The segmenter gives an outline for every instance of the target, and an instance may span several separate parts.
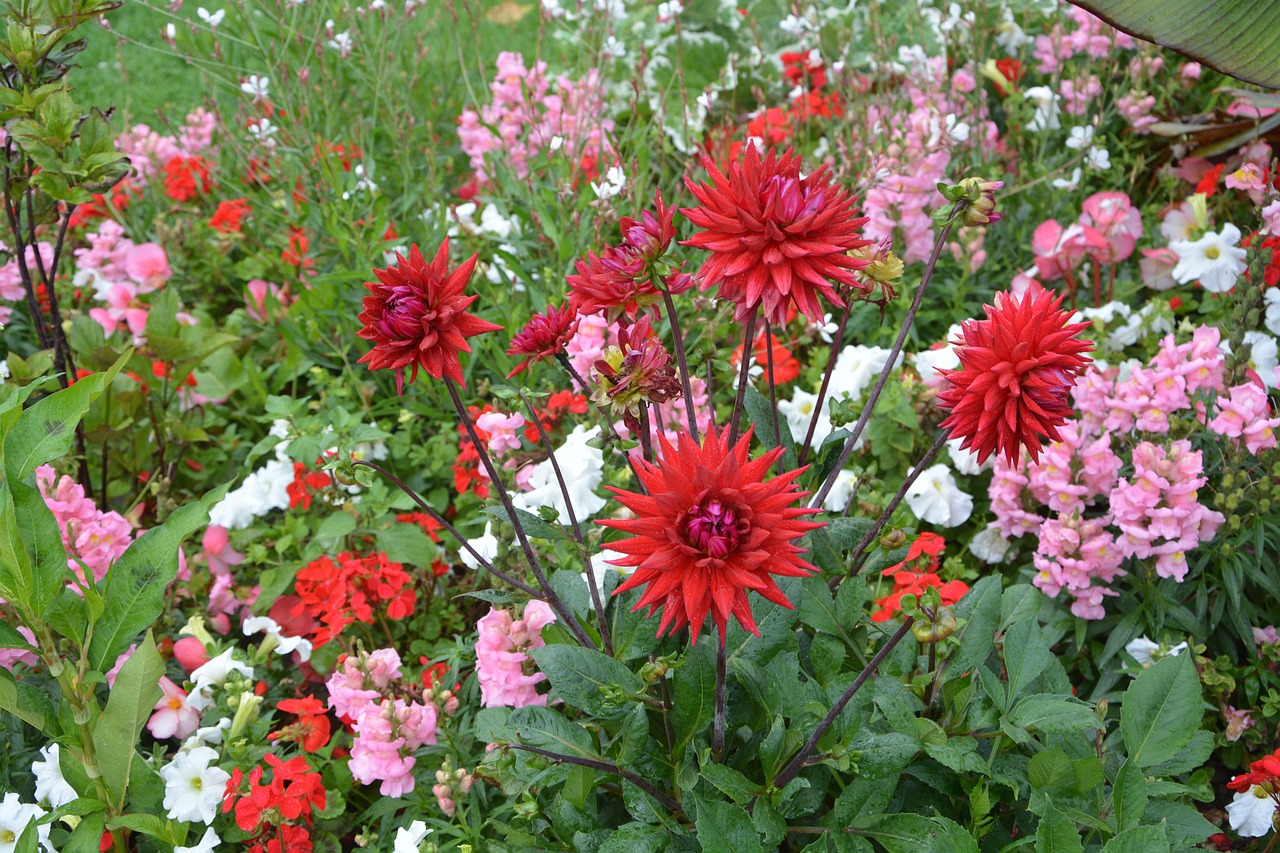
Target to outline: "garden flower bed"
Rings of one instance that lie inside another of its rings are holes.
[[[0,325],[0,851],[707,851],[1271,851],[1280,835],[1280,412],[1280,183],[1273,154],[1280,98],[1060,3],[567,0],[160,5],[71,0],[10,10],[1,46],[5,170]]]

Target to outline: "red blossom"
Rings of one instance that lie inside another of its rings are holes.
[[[335,559],[324,555],[299,571],[294,584],[300,601],[293,609],[294,616],[308,615],[318,623],[311,640],[318,647],[328,642],[354,622],[369,624],[373,621],[375,606],[384,606],[388,618],[398,620],[411,614],[416,604],[416,596],[411,579],[401,564],[390,561],[384,553],[379,552],[359,558],[349,552],[343,552]]]
[[[310,509],[315,496],[334,485],[330,475],[322,471],[308,471],[304,463],[294,462],[294,469],[295,477],[286,489],[289,498],[289,509],[296,509],[300,507],[305,511]]]
[[[548,306],[545,312],[534,315],[529,322],[512,340],[506,355],[521,355],[526,357],[507,375],[508,380],[522,372],[531,364],[554,357],[564,352],[566,344],[574,337],[579,324],[579,318],[565,305],[560,307]]]
[[[199,194],[208,193],[212,187],[207,166],[202,158],[198,156],[185,157],[180,155],[170,158],[164,165],[165,178],[164,185],[166,194],[175,202],[183,202],[194,198]]]
[[[805,495],[793,484],[805,468],[764,479],[783,450],[776,448],[751,461],[747,453],[752,437],[750,429],[733,447],[711,428],[700,448],[687,433],[679,433],[676,447],[659,434],[662,453],[657,465],[636,459],[636,472],[647,493],[640,494],[609,487],[621,503],[636,517],[596,522],[632,535],[609,546],[624,556],[613,562],[635,571],[613,594],[646,587],[632,610],[647,608],[650,617],[660,608],[663,612],[658,634],[689,626],[694,643],[709,613],[723,641],[731,615],[748,631],[757,633],[747,592],[753,591],[780,606],[793,607],[772,576],[804,577],[817,570],[799,556],[805,552],[794,541],[824,524],[802,519],[816,511],[794,505]]]
[[[294,723],[268,735],[269,740],[281,739],[298,743],[305,752],[315,752],[327,744],[331,733],[331,726],[326,706],[316,698],[308,696],[300,699],[281,700],[276,707],[281,712],[298,715],[298,720]]]
[[[208,223],[212,229],[225,233],[241,233],[243,221],[250,211],[249,202],[244,198],[221,201]]]
[[[857,286],[854,271],[866,267],[867,261],[850,257],[848,251],[870,244],[856,233],[867,220],[856,216],[853,197],[833,182],[828,166],[802,177],[800,157],[789,150],[780,155],[772,148],[763,159],[755,146],[748,146],[743,163],[730,163],[726,175],[707,158],[702,158],[713,183],[699,185],[686,177],[686,185],[699,201],[699,206],[681,210],[702,231],[683,243],[711,252],[698,275],[702,290],[717,286],[719,296],[738,305],[735,318],[744,323],[762,307],[766,317],[777,326],[785,322],[787,307],[792,304],[813,322],[821,321],[824,312],[819,295],[838,307],[844,304],[832,285]]]
[[[1195,191],[1209,197],[1213,196],[1216,192],[1225,164],[1221,163],[1207,170],[1196,185]]]
[[[938,395],[938,404],[950,413],[940,426],[951,429],[951,436],[963,439],[962,448],[976,453],[979,464],[999,451],[1016,467],[1023,446],[1034,463],[1045,443],[1060,440],[1058,429],[1073,415],[1069,395],[1076,378],[1089,366],[1092,342],[1075,337],[1091,324],[1070,322],[1072,312],[1061,309],[1062,298],[1034,284],[1018,301],[1008,292],[997,294],[994,306],[985,306],[986,319],[965,321],[955,351],[962,365],[957,370],[938,370],[950,386]]]
[[[364,325],[358,335],[375,345],[359,362],[368,363],[371,369],[395,370],[398,390],[403,391],[404,369],[411,368],[410,382],[416,380],[419,366],[435,379],[447,377],[465,387],[459,354],[472,352],[466,338],[503,328],[466,311],[478,297],[463,295],[478,258],[474,255],[453,271],[448,268],[448,238],[445,238],[431,263],[425,261],[417,245],[413,245],[407,258],[397,253],[397,266],[373,270],[378,282],[365,282],[370,294],[364,297],[364,309],[359,318]]]

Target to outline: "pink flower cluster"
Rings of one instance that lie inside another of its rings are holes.
[[[58,476],[52,467],[44,465],[36,469],[37,482],[47,505],[57,520],[68,556],[68,566],[83,582],[84,578],[82,566],[91,572],[95,581],[101,581],[107,574],[111,566],[128,548],[133,538],[133,529],[128,520],[114,511],[102,512],[85,494],[83,487],[68,475]]]
[[[349,720],[356,737],[351,752],[349,767],[354,778],[366,786],[380,780],[379,790],[382,796],[398,797],[413,791],[416,784],[412,772],[416,761],[413,753],[422,746],[436,743],[438,710],[432,702],[406,698],[396,693],[413,695],[415,688],[401,682],[400,659],[395,649],[381,649],[346,657],[328,680],[329,705],[339,716]],[[419,687],[417,694],[426,697]]]
[[[576,159],[590,177],[598,173],[600,159],[613,153],[607,137],[613,131],[613,121],[604,116],[605,103],[603,87],[596,69],[590,70],[585,78],[576,81],[563,74],[553,80],[548,76],[546,63],[540,60],[529,69],[520,53],[502,52],[496,57],[497,72],[490,86],[493,100],[478,111],[466,110],[460,115],[458,131],[462,149],[467,155],[478,179],[484,183],[490,176],[486,169],[486,156],[496,151],[507,159],[507,165],[522,179],[529,174],[531,161],[539,152],[562,150]]]
[[[161,289],[172,275],[165,250],[157,243],[136,244],[124,235],[123,226],[108,218],[102,221],[97,231],[85,235],[90,245],[76,250],[77,273],[75,279],[78,288],[92,287],[96,301],[107,303],[104,307],[91,308],[89,313],[109,335],[119,330],[131,332],[135,343],[142,344],[149,308],[139,297]],[[195,318],[181,313],[179,320],[194,325]]]
[[[482,703],[485,707],[547,705],[547,695],[538,693],[536,687],[547,678],[536,669],[526,652],[546,645],[541,636],[543,628],[557,619],[551,609],[544,601],[532,600],[526,604],[523,619],[516,620],[510,611],[493,608],[477,623],[476,670],[481,688]]]
[[[1038,272],[1044,283],[1066,278],[1074,290],[1074,271],[1087,256],[1097,264],[1113,265],[1128,259],[1134,252],[1137,240],[1143,233],[1141,214],[1126,194],[1119,192],[1099,192],[1090,196],[1083,202],[1082,211],[1076,222],[1064,228],[1057,220],[1050,219],[1040,224],[1033,234],[1032,247]]]
[[[1034,54],[1038,64],[1038,70],[1047,74],[1055,74],[1063,62],[1083,53],[1094,59],[1103,59],[1111,56],[1114,49],[1131,49],[1135,47],[1135,40],[1127,34],[1116,30],[1100,19],[1081,8],[1072,6],[1064,10],[1073,27],[1069,29],[1057,23],[1048,34],[1036,36]]]
[[[934,57],[911,64],[904,86],[911,103],[911,112],[901,112],[872,103],[866,121],[878,131],[867,138],[877,149],[866,153],[871,164],[866,174],[873,176],[865,194],[864,213],[869,219],[862,236],[873,241],[891,239],[900,227],[905,248],[902,257],[907,263],[926,259],[934,242],[934,228],[929,212],[944,201],[935,187],[946,180],[953,152],[981,136],[986,146],[995,147],[998,134],[996,126],[988,120],[985,112],[974,113],[971,100],[963,95],[974,87],[974,76],[968,68],[958,69],[949,81],[943,57]],[[974,255],[979,249],[971,246],[966,249]],[[850,160],[863,152],[849,152]]]
[[[1063,440],[1050,446],[1037,463],[1014,467],[998,459],[990,492],[995,527],[1006,537],[1037,536],[1035,585],[1053,598],[1065,591],[1073,600],[1071,611],[1083,619],[1103,618],[1103,598],[1117,594],[1109,585],[1127,573],[1122,566],[1127,557],[1148,562],[1158,576],[1183,581],[1188,571],[1186,553],[1214,537],[1225,516],[1199,503],[1198,492],[1206,483],[1202,456],[1187,439],[1170,440],[1169,433],[1186,434],[1186,429],[1205,428],[1254,454],[1277,446],[1276,430],[1280,425],[1261,386],[1254,383],[1225,388],[1225,367],[1217,328],[1200,327],[1189,341],[1178,345],[1169,334],[1147,366],[1133,366],[1122,379],[1118,369],[1092,370],[1078,380],[1072,395],[1080,419],[1062,430]],[[1130,467],[1134,473],[1120,478],[1120,470]]]
[[[0,267],[0,299],[12,302],[16,302],[25,299],[25,289],[23,285],[19,263],[17,257],[11,257],[7,263]],[[26,246],[25,263],[33,280],[39,281],[37,269],[36,248],[39,252],[39,262],[43,265],[45,270],[51,269],[53,258],[53,247],[45,242],[39,242],[36,247]],[[10,306],[0,304],[0,328],[8,323],[12,313]]]
[[[202,108],[197,108],[186,116],[186,123],[179,128],[177,136],[161,135],[146,124],[137,124],[117,139],[117,147],[130,158],[130,162],[136,172],[135,183],[145,185],[151,176],[162,172],[165,163],[177,156],[194,156],[209,148],[218,123],[216,115]]]

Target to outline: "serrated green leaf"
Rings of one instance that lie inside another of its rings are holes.
[[[1163,657],[1137,675],[1124,696],[1121,713],[1120,729],[1130,758],[1141,767],[1150,767],[1170,759],[1189,744],[1198,729],[1203,714],[1199,681],[1189,655]]]
[[[623,716],[630,710],[630,703],[615,705],[606,701],[604,691],[614,686],[631,694],[643,693],[645,685],[641,679],[624,665],[596,650],[574,645],[554,644],[535,649],[530,652],[540,671],[546,675],[554,693],[570,705],[602,718],[613,719]]]

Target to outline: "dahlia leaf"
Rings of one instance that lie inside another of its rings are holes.
[[[1280,88],[1280,2],[1274,0],[1119,0],[1071,0],[1074,4],[1086,9],[1127,33],[1169,48],[1236,78],[1267,88]]]
[[[1203,714],[1199,681],[1189,655],[1171,655],[1159,660],[1138,674],[1125,694],[1122,708],[1120,728],[1130,758],[1141,767],[1147,768],[1171,758],[1189,744],[1199,727]]]
[[[615,719],[625,715],[631,706],[629,702],[612,701],[621,692],[628,694],[644,693],[645,683],[634,673],[616,660],[594,649],[564,644],[555,644],[532,650],[530,654],[550,682],[553,692],[569,705],[605,719]]]
[[[672,755],[678,755],[692,739],[703,731],[710,724],[714,711],[714,694],[715,684],[714,643],[703,643],[693,647],[684,655],[680,665],[674,672],[672,680],[672,692],[673,706],[671,718],[676,741]]]
[[[763,847],[748,812],[740,806],[729,803],[690,797],[696,805],[697,816],[695,822],[698,840],[704,853],[763,853]]]

